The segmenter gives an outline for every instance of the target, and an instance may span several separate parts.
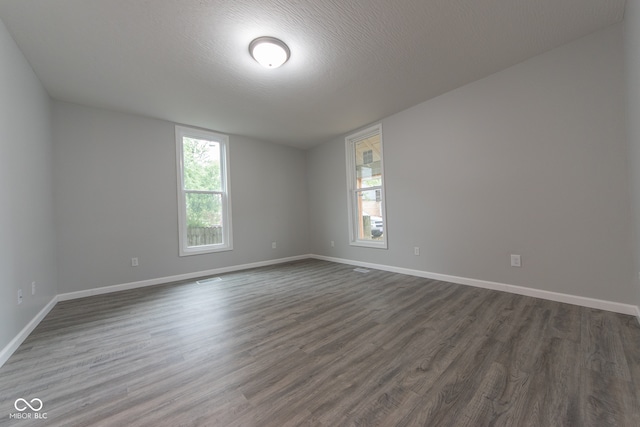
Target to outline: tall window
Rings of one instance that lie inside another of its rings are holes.
[[[382,143],[382,125],[377,125],[347,137],[346,142],[347,173],[350,243],[351,245],[382,248],[387,248],[387,240],[386,219],[384,200],[383,164]]]
[[[178,176],[179,228],[180,256],[228,250],[232,250],[231,215],[229,188],[229,153],[227,136],[207,131],[179,126],[176,126],[176,137]]]

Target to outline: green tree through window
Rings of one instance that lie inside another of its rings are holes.
[[[184,184],[185,190],[201,190],[220,191],[221,187],[220,145],[214,142],[185,137],[183,141],[184,171]],[[213,197],[209,194],[202,194],[192,193],[187,195],[187,226],[191,228],[220,226],[222,221],[220,197]]]
[[[187,255],[231,249],[231,233],[230,200],[228,192],[228,136],[202,130],[176,126],[176,136],[178,160],[179,210],[179,221],[180,255]]]

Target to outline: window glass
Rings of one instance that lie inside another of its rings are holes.
[[[230,207],[230,196],[228,190],[229,163],[228,150],[228,136],[202,130],[176,126],[176,138],[178,166],[179,234],[181,256],[232,249],[232,241]]]
[[[384,198],[382,140],[381,126],[375,126],[346,138],[349,205],[349,219],[350,241],[351,245],[386,248],[387,247]]]

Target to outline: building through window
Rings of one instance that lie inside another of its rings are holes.
[[[382,138],[382,129],[380,124],[346,137],[346,145],[349,209],[349,220],[350,244],[360,246],[387,248],[387,240],[386,219],[384,200]]]

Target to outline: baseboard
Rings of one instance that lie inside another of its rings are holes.
[[[144,287],[164,284],[237,271],[301,260],[310,258],[409,275],[482,288],[502,291],[549,300],[577,305],[636,316],[640,324],[640,307],[626,304],[523,287],[494,282],[434,273],[424,271],[391,266],[311,254],[238,265],[141,281],[115,285],[92,289],[56,295],[0,352],[0,368],[4,364],[20,345],[51,310],[57,302],[97,295]]]
[[[54,296],[49,303],[47,303],[29,323],[0,351],[0,366],[1,368],[4,364],[38,325],[51,310],[54,307],[58,300],[57,296]]]
[[[55,305],[58,301],[64,301],[97,295],[144,287],[164,284],[231,272],[301,260],[311,258],[310,254],[290,257],[214,269],[135,282],[121,284],[86,290],[56,295],[0,352],[0,366],[1,368],[4,364]]]
[[[98,295],[139,288],[183,281],[236,271],[285,263],[310,258],[310,255],[303,255],[264,261],[218,268],[214,269],[152,279],[108,286],[97,288],[61,294],[58,295],[58,301],[64,301]]]
[[[635,316],[637,316],[640,323],[640,308],[637,306],[615,302],[579,296],[500,283],[475,279],[429,272],[424,271],[371,263],[357,261],[312,254],[311,258],[386,271],[431,279],[487,289],[496,290],[553,301],[576,305]]]

